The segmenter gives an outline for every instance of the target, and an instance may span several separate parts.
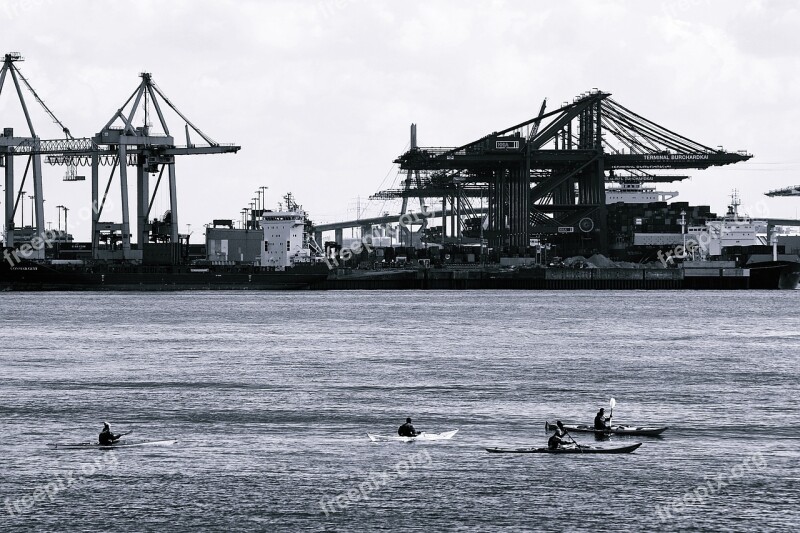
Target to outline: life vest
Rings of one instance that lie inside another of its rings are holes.
[[[402,437],[414,437],[414,429],[412,425],[408,423],[404,423],[398,430],[398,435]]]

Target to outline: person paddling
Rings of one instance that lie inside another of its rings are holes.
[[[110,425],[106,422],[104,422],[103,430],[99,435],[99,444],[105,446],[112,445],[121,438],[122,435],[116,435],[112,433],[110,429]]]
[[[608,427],[607,422],[610,422],[610,417],[605,417],[604,412],[604,408],[600,408],[594,420],[594,426],[595,430],[607,431]]]
[[[417,432],[414,427],[411,423],[412,421],[410,417],[406,419],[406,423],[400,426],[398,430],[398,435],[402,437],[414,437],[418,436],[421,432]]]
[[[559,448],[563,445],[569,443],[562,438],[565,432],[563,429],[563,427],[559,421],[555,427],[554,425],[554,432],[552,436],[548,439],[548,448],[551,450],[555,450]]]

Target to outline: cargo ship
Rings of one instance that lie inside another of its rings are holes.
[[[175,290],[290,290],[305,289],[327,277],[325,266],[303,265],[280,271],[253,266],[222,266],[192,267],[188,266],[150,267],[135,265],[96,263],[66,264],[54,262],[23,261],[11,267],[6,263],[0,267],[0,290],[41,291],[87,290],[144,291]]]
[[[306,289],[328,277],[328,270],[308,248],[308,236],[305,230],[306,214],[303,210],[283,211],[263,211],[243,228],[234,228],[232,221],[214,221],[229,226],[221,229],[217,223],[207,229],[205,249],[211,252],[192,260],[187,236],[174,246],[170,244],[146,244],[141,251],[141,260],[96,259],[89,245],[73,245],[62,233],[51,243],[39,243],[51,257],[39,260],[24,259],[23,245],[15,249],[5,249],[0,268],[0,290],[27,290],[31,291],[70,290],[156,291],[165,290],[291,290]],[[160,225],[154,220],[152,225],[155,233]],[[115,250],[102,250],[111,254]]]
[[[378,270],[340,269],[326,280],[316,284],[311,288],[333,290],[404,290],[462,290],[485,289],[570,290],[737,290],[760,289],[768,290],[797,288],[800,277],[800,263],[788,264],[762,265],[752,268],[741,268],[727,262],[719,262],[697,268],[687,267],[667,268],[567,267],[521,266],[515,267],[490,266],[469,268],[463,266],[443,267],[420,265],[401,268],[387,268]]]
[[[538,242],[523,255],[500,257],[484,253],[484,247],[466,246],[434,246],[423,242],[416,247],[375,249],[374,256],[362,254],[358,261],[338,262],[330,277],[314,288],[337,289],[519,289],[566,290],[607,289],[637,290],[796,289],[800,281],[800,255],[797,248],[788,251],[786,245],[779,245],[777,233],[769,220],[757,220],[738,213],[739,199],[734,191],[726,216],[718,217],[706,206],[692,207],[682,202],[667,204],[678,193],[657,191],[652,187],[634,184],[607,190],[607,198],[615,202],[609,206],[610,258],[596,253],[588,257],[578,255],[565,259],[550,256],[557,247]]]

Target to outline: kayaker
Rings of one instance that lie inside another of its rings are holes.
[[[420,433],[416,431],[414,427],[411,423],[412,422],[411,418],[407,418],[406,423],[400,426],[398,430],[398,435],[402,437],[414,437],[420,434]]]
[[[103,430],[99,435],[99,444],[105,446],[114,444],[118,440],[121,438],[121,435],[116,435],[111,433],[110,426],[107,422],[104,422]]]
[[[604,408],[600,408],[595,418],[594,423],[594,427],[596,430],[600,430],[604,431],[608,429],[607,421],[610,421],[610,417],[605,417],[604,412]]]
[[[561,428],[557,425],[554,430],[553,434],[548,440],[548,449],[555,450],[561,447],[562,445],[568,443],[561,438],[563,434]]]

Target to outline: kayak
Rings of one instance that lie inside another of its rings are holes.
[[[642,443],[635,443],[637,444],[619,447],[596,447],[584,445],[569,445],[553,450],[546,447],[544,448],[525,447],[521,448],[501,448],[497,447],[491,448],[486,448],[486,451],[493,453],[538,453],[561,454],[616,454],[631,453],[642,445]]]
[[[563,427],[570,432],[625,435],[636,436],[658,436],[669,428],[668,427],[617,425],[611,425],[605,430],[596,430],[593,426],[585,425],[577,425],[563,424]],[[546,431],[552,431],[556,429],[556,425],[546,422]]]
[[[372,442],[385,441],[399,441],[403,442],[422,441],[449,440],[459,431],[457,430],[453,430],[436,434],[423,432],[414,437],[389,436],[372,434],[368,434],[368,436]]]
[[[54,448],[59,449],[112,449],[132,447],[148,447],[169,446],[179,442],[176,440],[163,440],[159,441],[151,441],[137,442],[119,441],[111,445],[101,445],[97,443],[53,443]]]

